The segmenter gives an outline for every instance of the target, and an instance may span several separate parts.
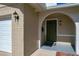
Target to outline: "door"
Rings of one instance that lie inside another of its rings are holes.
[[[12,54],[12,24],[11,15],[8,15],[0,17],[0,52],[1,50],[0,55],[3,56],[11,56]]]
[[[47,24],[46,28],[47,28],[46,32],[47,32],[45,45],[50,46],[52,46],[53,43],[56,42],[57,38],[56,37],[57,33],[56,35],[57,31],[56,32],[57,28],[57,21],[55,20],[49,20],[45,23],[47,23],[46,26]]]

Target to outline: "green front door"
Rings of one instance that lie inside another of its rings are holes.
[[[56,42],[57,38],[56,37],[57,33],[56,35],[57,31],[56,32],[57,28],[57,21],[55,20],[48,20],[47,23],[47,30],[46,43],[50,46],[52,46],[53,43]]]

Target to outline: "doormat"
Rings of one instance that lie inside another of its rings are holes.
[[[52,41],[47,41],[43,44],[46,46],[52,47],[53,43]]]

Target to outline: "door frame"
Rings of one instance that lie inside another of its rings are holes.
[[[44,19],[46,20],[45,23],[45,36],[47,34],[46,30],[46,26],[47,26],[46,22],[52,20],[56,20],[57,24],[56,28],[57,26],[56,31],[57,31],[56,36],[58,41],[58,18],[52,18],[50,19]],[[39,41],[40,47],[38,48],[41,48],[41,40]],[[45,40],[46,40],[46,39],[45,38]]]
[[[51,19],[46,19],[46,27],[45,26],[46,31],[47,31],[47,27],[46,29],[47,25],[47,21],[53,20],[51,21],[56,20],[56,41],[58,38],[58,19],[57,18],[53,18]],[[46,33],[47,36],[47,32]]]
[[[53,18],[51,19],[46,19],[46,23],[47,21],[53,20],[51,21],[56,20],[56,35],[57,39],[55,40],[58,40],[58,18]],[[47,26],[47,22],[46,25],[45,29]],[[46,34],[47,36],[47,31]],[[47,30],[48,29],[46,29],[46,30]]]

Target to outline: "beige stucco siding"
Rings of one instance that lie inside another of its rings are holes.
[[[24,16],[24,55],[30,55],[35,51],[38,49],[38,25],[39,21],[38,23],[39,19],[38,21],[38,16],[34,9],[34,7],[33,9],[30,5],[26,4],[24,6],[24,13],[25,11]]]

